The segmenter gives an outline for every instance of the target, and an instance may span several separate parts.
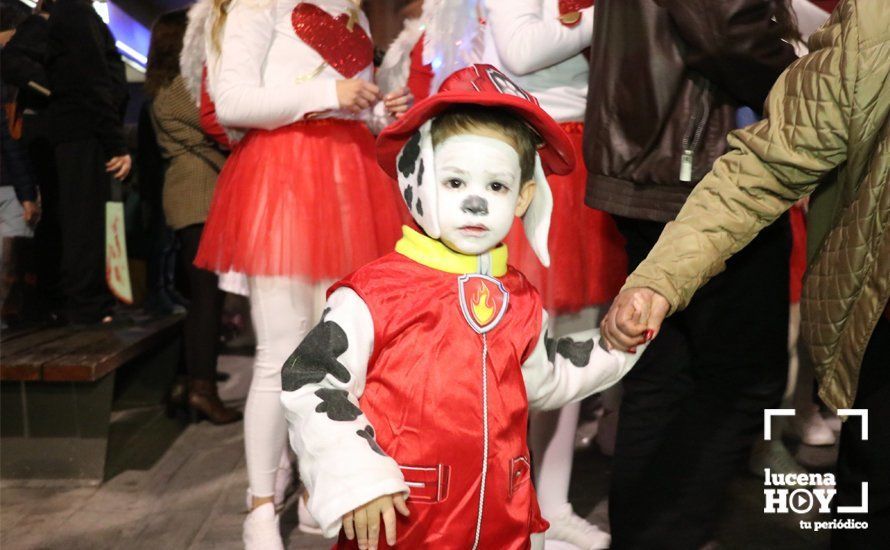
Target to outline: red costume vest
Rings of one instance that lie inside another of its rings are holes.
[[[499,281],[508,296],[502,302],[486,300],[497,308],[506,301],[503,317],[484,335],[486,346],[485,378],[483,374],[483,336],[471,326],[461,306],[462,278],[479,288],[480,276],[464,276],[433,269],[395,252],[365,266],[332,287],[331,292],[342,285],[351,288],[366,302],[374,322],[374,345],[360,406],[375,429],[378,445],[399,464],[410,489],[408,518],[398,516],[398,549],[471,549],[478,534],[480,549],[524,549],[530,547],[530,534],[547,530],[548,524],[541,517],[530,476],[530,461],[527,440],[528,406],[521,366],[536,346],[541,330],[542,310],[540,296],[522,274],[510,267],[501,279],[487,279],[495,290]],[[342,534],[336,548],[358,548]],[[487,408],[487,445],[482,413]],[[481,492],[484,491],[481,524],[479,518]],[[389,548],[382,533],[379,548]],[[483,474],[483,457],[487,453],[487,466]]]

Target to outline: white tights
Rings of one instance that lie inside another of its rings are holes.
[[[281,370],[285,361],[308,332],[320,319],[325,301],[325,292],[331,281],[313,283],[294,278],[282,277],[250,277],[249,282],[252,319],[257,338],[256,354],[252,379],[245,408],[244,419],[246,462],[251,496],[258,498],[273,496],[276,473],[287,439],[287,429],[284,414],[279,400],[281,391]]]

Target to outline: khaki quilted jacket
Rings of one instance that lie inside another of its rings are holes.
[[[890,298],[890,58],[890,3],[885,0],[844,0],[823,27],[810,38],[810,54],[794,63],[779,79],[767,99],[767,117],[761,122],[729,134],[730,151],[718,160],[711,171],[694,190],[673,223],[669,223],[654,249],[627,281],[626,287],[649,287],[666,297],[674,310],[685,307],[698,287],[725,268],[725,260],[750,242],[754,236],[800,198],[812,194],[808,223],[808,267],[802,300],[802,335],[820,379],[820,394],[827,404],[838,409],[853,406],[862,356],[871,335]]]

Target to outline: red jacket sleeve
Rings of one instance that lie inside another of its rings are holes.
[[[226,149],[231,149],[231,144],[225,131],[219,123],[216,113],[216,108],[214,103],[207,92],[206,77],[206,67],[202,76],[200,106],[200,123],[203,130],[210,138]]]
[[[415,102],[425,98],[435,92],[431,87],[434,74],[431,66],[423,64],[423,49],[424,35],[423,34],[410,52],[410,66],[407,86],[414,97]]]

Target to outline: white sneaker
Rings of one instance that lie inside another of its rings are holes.
[[[812,446],[830,446],[835,444],[837,440],[834,432],[822,416],[817,408],[814,406],[812,410],[796,414],[791,421],[791,427],[802,443]]]
[[[281,537],[279,523],[279,516],[276,514],[274,504],[270,502],[259,506],[248,514],[243,525],[243,539],[245,550],[284,550],[284,545]]]
[[[302,533],[317,535],[322,535],[323,532],[319,524],[310,513],[306,504],[305,495],[301,494],[298,498],[298,528]]]
[[[545,518],[550,522],[550,527],[545,534],[546,540],[561,541],[569,543],[583,550],[593,550],[609,548],[611,540],[610,535],[574,513],[570,504],[565,504],[557,515]]]

